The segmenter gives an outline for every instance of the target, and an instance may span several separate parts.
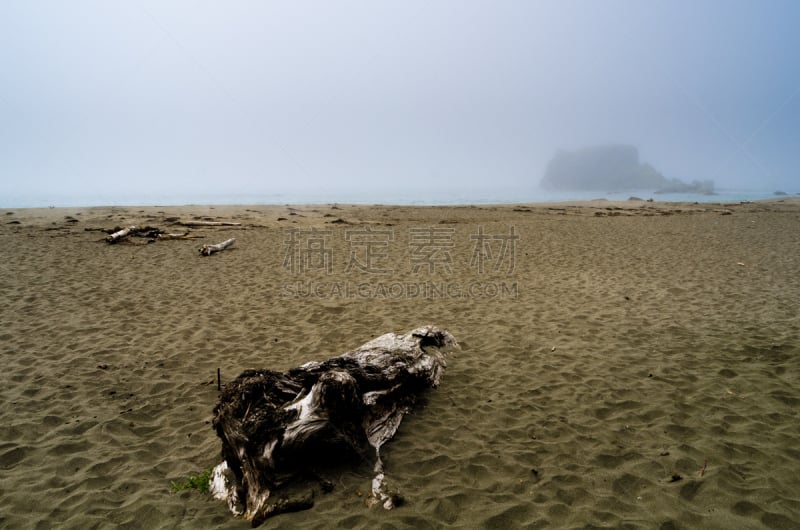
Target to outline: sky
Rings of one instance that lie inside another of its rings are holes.
[[[556,150],[617,143],[638,145],[641,158],[669,178],[714,180],[718,187],[800,190],[800,2],[792,0],[426,1],[127,1],[0,1],[0,196],[125,194],[324,192],[353,189],[391,193],[402,190],[497,189],[535,189]]]

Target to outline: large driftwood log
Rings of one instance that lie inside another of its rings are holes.
[[[313,466],[348,455],[374,460],[373,501],[390,510],[398,499],[386,490],[380,451],[382,445],[393,437],[403,417],[413,406],[416,394],[425,388],[437,386],[445,369],[447,350],[459,347],[454,337],[446,331],[427,325],[403,335],[388,332],[357,349],[323,362],[310,362],[284,373],[267,370],[248,370],[224,387],[214,411],[213,425],[222,442],[222,463],[213,470],[211,490],[214,496],[227,502],[232,512],[258,524],[267,517],[287,510],[310,507],[308,499],[293,502],[282,495],[282,488]]]
[[[203,245],[199,250],[200,254],[204,256],[209,256],[214,253],[221,251],[232,245],[236,240],[235,238],[231,238],[218,244],[208,245]]]

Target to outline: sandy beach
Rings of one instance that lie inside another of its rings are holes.
[[[366,506],[372,472],[370,464],[335,472],[333,492],[318,494],[313,509],[269,518],[262,528],[800,528],[800,317],[800,198],[739,204],[592,201],[568,204],[429,207],[336,205],[105,207],[0,210],[0,311],[3,384],[0,390],[0,528],[247,528],[223,504],[193,490],[172,493],[170,486],[219,463],[220,441],[210,427],[220,369],[222,384],[250,367],[280,370],[341,354],[381,334],[433,324],[450,331],[460,343],[439,389],[430,390],[382,451],[388,480],[405,497],[405,505],[391,511]],[[105,243],[102,229],[145,224],[198,239]],[[237,243],[219,254],[201,258],[198,247],[234,237]],[[183,227],[176,222],[226,221],[240,226]]]

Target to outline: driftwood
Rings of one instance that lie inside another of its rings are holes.
[[[387,491],[380,453],[381,446],[393,437],[406,413],[413,407],[416,394],[428,387],[436,387],[445,369],[447,351],[458,346],[452,334],[432,326],[417,328],[404,335],[389,333],[379,337],[350,352],[323,362],[310,362],[284,373],[267,370],[248,370],[225,386],[214,411],[213,425],[222,442],[222,462],[213,470],[211,491],[216,498],[226,500],[231,511],[258,525],[267,517],[286,511],[308,508],[313,504],[313,497],[294,501],[285,495],[286,488],[315,466],[329,464],[342,456],[350,455],[374,461],[375,477],[372,482],[372,502],[390,509],[403,499]]]
[[[117,227],[112,229],[98,228],[84,228],[88,231],[101,231],[110,235],[104,239],[108,242],[112,244],[124,241],[131,237],[147,238],[149,244],[158,240],[190,240],[197,239],[201,236],[192,236],[188,230],[183,233],[168,233],[159,228],[147,226],[139,227],[133,225],[126,227]]]
[[[175,223],[182,226],[191,227],[202,227],[225,226],[242,226],[242,224],[237,222],[208,221],[183,221]]]
[[[188,231],[182,234],[172,233],[164,233],[158,234],[158,240],[191,240],[200,238],[200,236],[192,236]]]
[[[199,250],[200,254],[204,256],[209,256],[214,253],[219,252],[225,249],[233,244],[236,240],[235,238],[231,238],[218,244],[208,245],[203,245]]]
[[[117,243],[125,240],[129,237],[135,237],[146,238],[154,240],[164,233],[161,229],[149,226],[139,227],[131,225],[133,226],[123,227],[125,228],[119,227],[109,230],[103,230],[111,235],[105,238],[107,242],[111,244]]]
[[[105,240],[109,243],[116,243],[125,238],[133,232],[137,230],[137,226],[127,226],[129,227],[122,228],[110,234]]]

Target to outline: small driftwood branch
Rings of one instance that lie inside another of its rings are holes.
[[[172,233],[163,233],[158,235],[158,239],[163,240],[191,240],[200,238],[200,236],[192,236],[189,231],[182,234]]]
[[[209,245],[203,245],[199,250],[200,254],[204,256],[208,256],[214,253],[224,250],[230,246],[236,241],[234,237],[217,244]]]
[[[127,237],[131,232],[135,232],[137,230],[136,226],[128,226],[117,231],[109,235],[105,240],[109,243],[116,243]]]
[[[182,226],[191,227],[198,227],[221,226],[242,226],[242,224],[237,222],[208,221],[183,221],[175,223]]]

